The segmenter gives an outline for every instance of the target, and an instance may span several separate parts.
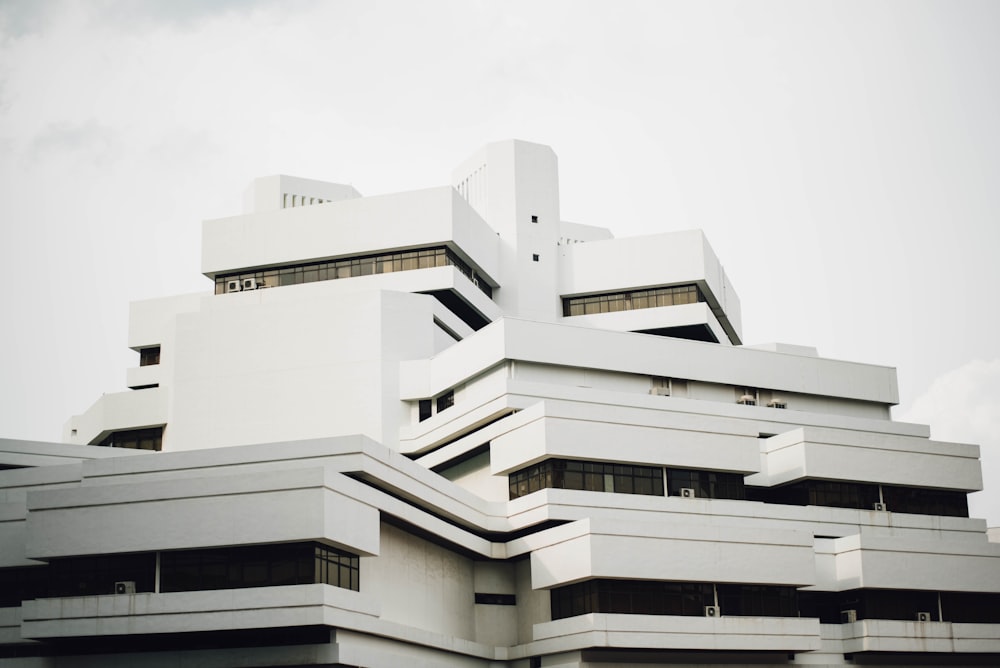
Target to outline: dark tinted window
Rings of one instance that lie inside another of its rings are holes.
[[[513,499],[544,488],[557,488],[663,496],[663,474],[661,468],[626,464],[616,464],[573,460],[551,459],[526,468],[509,475],[509,497]]]

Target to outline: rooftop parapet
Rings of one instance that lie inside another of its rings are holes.
[[[351,199],[360,198],[361,194],[352,186],[284,175],[274,175],[255,179],[244,193],[244,213],[258,213]]]

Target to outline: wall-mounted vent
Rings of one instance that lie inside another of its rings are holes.
[[[136,586],[134,581],[119,581],[114,583],[114,590],[116,595],[129,594],[136,594]]]

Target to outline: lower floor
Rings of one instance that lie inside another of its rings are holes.
[[[35,464],[0,472],[0,489],[7,496],[0,513],[0,668],[367,666],[523,668],[571,666],[705,666],[1000,665],[1000,548],[986,539],[983,522],[968,518],[747,502],[733,499],[600,492],[627,480],[635,487],[656,479],[637,465],[603,471],[586,489],[541,488],[506,503],[487,502],[456,483],[362,436],[183,452],[107,456],[109,448],[83,447],[80,462],[47,466],[39,459],[57,456],[46,446],[18,446]],[[702,481],[697,475],[686,475],[684,488]]]
[[[368,633],[318,626],[175,634],[97,637],[62,640],[58,643],[38,643],[0,648],[0,666],[7,668],[129,668],[137,666],[196,666],[203,668],[302,666],[393,668],[581,668],[658,668],[761,666],[808,666],[816,668],[839,666],[933,666],[948,667],[1000,665],[1000,653],[874,652],[840,653],[825,650],[796,653],[768,651],[683,650],[643,648],[597,647],[545,654],[530,654],[530,647],[511,648],[505,658],[502,652],[490,657],[483,646],[428,646]]]

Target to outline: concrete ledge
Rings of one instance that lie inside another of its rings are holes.
[[[947,541],[936,539],[867,535],[863,534],[836,539],[833,544],[839,590],[862,588],[907,589],[919,581],[921,588],[941,591],[992,592],[1000,591],[1000,584],[994,574],[1000,566],[1000,545],[984,541]]]
[[[714,525],[676,527],[666,523],[598,520],[584,520],[566,527],[559,527],[560,533],[569,534],[571,530],[586,527],[586,532],[547,546],[535,548],[530,554],[532,587],[537,589],[554,587],[592,578],[621,578],[651,580],[715,581],[722,572],[729,581],[784,585],[810,585],[815,581],[812,535],[791,531],[759,531]]]
[[[533,636],[536,643],[544,646],[545,653],[592,647],[634,647],[638,648],[800,652],[820,649],[820,627],[818,619],[800,618],[723,617],[716,618],[677,616],[631,615],[595,613],[533,625]]]
[[[195,631],[318,625],[325,624],[327,607],[362,616],[375,617],[380,613],[376,603],[360,593],[325,584],[225,590],[38,599],[24,602],[21,635],[25,638],[47,638],[176,633]]]
[[[160,364],[151,365],[127,368],[126,373],[126,386],[131,389],[145,387],[147,390],[149,385],[159,385],[164,375]]]
[[[992,653],[1000,652],[1000,624],[963,624],[947,622],[924,622],[892,620],[864,620],[849,624],[842,624],[843,649],[844,653],[875,652]]]
[[[173,480],[130,484],[82,486],[77,488],[42,490],[29,493],[25,555],[32,558],[104,554],[310,540],[322,540],[361,555],[378,554],[378,509],[332,489],[341,475],[316,467],[307,469],[177,478]]]
[[[923,438],[902,435],[863,433],[818,427],[803,427],[771,437],[762,442],[762,468],[760,473],[747,479],[748,484],[774,486],[806,478],[851,480],[865,482],[975,491],[982,488],[978,445],[933,441]]]

